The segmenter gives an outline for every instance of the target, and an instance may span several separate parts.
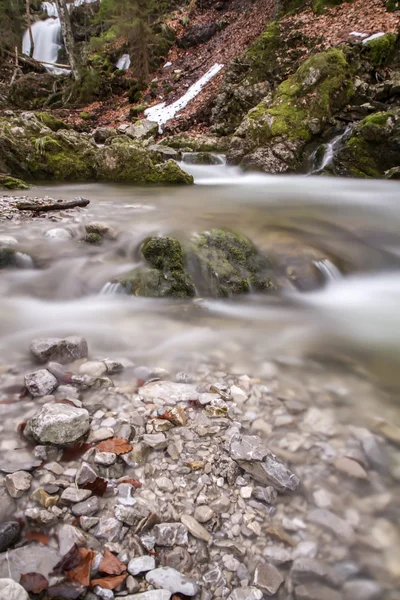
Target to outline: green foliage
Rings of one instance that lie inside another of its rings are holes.
[[[389,12],[394,12],[400,10],[400,0],[387,0],[386,3],[386,10]]]
[[[0,189],[3,188],[10,190],[21,189],[29,189],[29,186],[23,181],[19,179],[4,174],[0,174]]]
[[[388,62],[392,56],[395,46],[396,39],[396,35],[389,32],[388,34],[372,40],[366,44],[366,51],[372,63],[375,68],[379,68],[385,66]]]
[[[244,60],[251,70],[251,77],[252,81],[265,81],[266,77],[273,72],[277,65],[278,56],[277,51],[279,45],[281,41],[280,36],[280,28],[278,22],[274,21],[269,24],[265,30],[245,53],[242,60]]]
[[[0,52],[2,47],[13,49],[15,45],[20,45],[21,34],[23,27],[23,18],[25,11],[25,0],[0,0]]]
[[[81,119],[86,120],[91,120],[92,118],[92,117],[89,113],[82,111],[79,115]]]
[[[347,2],[351,2],[354,0],[314,0],[312,6],[313,12],[316,14],[320,15],[324,13],[328,9],[341,4],[346,1]]]

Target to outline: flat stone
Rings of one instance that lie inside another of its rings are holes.
[[[94,462],[99,465],[106,466],[110,466],[114,464],[116,462],[117,456],[115,453],[109,452],[97,452],[94,458]]]
[[[153,590],[137,594],[125,596],[125,600],[170,600],[172,593],[166,590]]]
[[[87,440],[88,443],[94,443],[106,440],[111,438],[114,437],[114,430],[111,428],[105,427],[101,427],[95,430],[91,430]]]
[[[277,498],[277,493],[275,489],[271,486],[265,488],[257,486],[253,490],[253,497],[258,500],[266,503],[272,505],[276,504]]]
[[[151,556],[140,556],[129,561],[127,569],[129,573],[134,576],[144,572],[147,572],[155,569],[156,565],[155,558]]]
[[[4,454],[0,457],[0,470],[6,473],[14,473],[18,471],[28,471],[32,469],[41,465],[42,461],[33,455],[29,450],[24,448],[19,450],[14,450],[10,453]]]
[[[82,364],[79,368],[79,373],[83,375],[87,375],[91,377],[100,377],[107,373],[107,368],[103,361],[88,361]]]
[[[263,592],[254,587],[245,587],[241,588],[231,591],[233,592],[228,596],[227,600],[262,600],[263,596]]]
[[[21,528],[17,521],[9,521],[4,523],[0,524],[0,552],[4,552],[19,539]]]
[[[272,485],[282,492],[292,491],[296,491],[300,485],[300,481],[297,476],[290,471],[283,463],[280,463],[272,454],[266,457],[263,462],[241,460],[237,461],[240,467],[249,474],[257,481],[265,486]]]
[[[163,401],[167,404],[173,405],[182,402],[186,402],[191,400],[195,400],[198,398],[198,394],[196,390],[196,386],[192,384],[178,383],[167,381],[158,381],[154,382],[151,382],[139,389],[139,395],[144,399],[148,401],[157,399]]]
[[[337,591],[330,588],[317,583],[309,583],[311,584],[297,586],[294,591],[296,600],[343,600],[342,594]]]
[[[74,545],[83,546],[87,544],[87,540],[81,530],[74,526],[66,523],[62,523],[57,529],[57,536],[59,547],[59,552],[61,556],[65,556]]]
[[[176,546],[171,549],[164,549],[160,554],[160,562],[162,566],[172,567],[181,572],[187,573],[191,571],[193,567],[193,560],[191,556],[187,550],[181,546]]]
[[[154,434],[144,434],[143,437],[143,443],[148,446],[149,446],[154,449],[158,450],[159,449],[165,449],[167,446],[167,441],[166,436],[162,433],[158,433]]]
[[[272,545],[266,547],[263,552],[263,556],[269,561],[275,565],[281,565],[289,563],[292,559],[292,550],[276,545]]]
[[[292,580],[295,585],[310,582],[312,583],[318,581],[322,583],[326,583],[333,587],[340,587],[343,582],[342,578],[338,572],[333,568],[321,561],[309,558],[297,558],[293,563],[291,571],[291,576]]]
[[[11,579],[0,579],[0,598],[3,598],[5,600],[29,600],[29,596],[23,587],[18,583]]]
[[[355,460],[344,456],[336,458],[334,465],[336,469],[342,472],[351,477],[362,479],[367,479],[368,477],[367,473],[363,467]]]
[[[64,339],[56,338],[43,338],[33,340],[30,346],[30,351],[37,361],[43,364],[49,361],[52,361],[64,364],[80,359],[88,357],[88,348],[86,340],[79,336],[71,336]]]
[[[5,578],[9,577],[18,582],[22,573],[39,573],[47,578],[61,558],[57,550],[49,546],[45,546],[34,543],[30,543],[0,555],[0,578]]]
[[[261,461],[271,453],[262,439],[258,436],[245,435],[238,438],[234,438],[230,445],[230,455],[233,460],[238,461],[244,460],[247,461]]]
[[[62,446],[73,443],[83,437],[89,429],[89,415],[88,411],[68,404],[51,404],[46,404],[29,420],[25,430],[27,434],[31,434],[38,442]]]
[[[162,523],[156,525],[153,529],[156,545],[161,546],[172,546],[179,545],[187,546],[188,542],[188,531],[186,527],[181,523]]]
[[[266,563],[262,563],[256,566],[253,581],[254,586],[261,589],[266,595],[272,596],[276,593],[284,581],[283,577],[279,570],[274,566],[270,564]]]
[[[61,496],[61,500],[65,503],[80,503],[84,501],[92,495],[92,492],[89,490],[79,489],[75,487],[67,487],[63,492]]]
[[[160,567],[147,573],[146,578],[147,582],[157,588],[165,589],[173,593],[180,593],[188,596],[192,596],[196,595],[198,591],[198,587],[194,580],[184,575],[178,571],[170,567]]]
[[[4,482],[6,488],[8,492],[12,498],[18,498],[22,497],[24,493],[30,489],[31,484],[32,480],[32,476],[28,472],[24,471],[18,471],[11,474],[7,475]]]
[[[103,541],[112,542],[117,542],[119,539],[123,525],[120,521],[115,518],[111,517],[101,517],[97,526],[92,532],[94,536]]]
[[[191,515],[185,514],[181,516],[181,521],[187,529],[193,536],[206,542],[209,542],[211,538],[211,534]]]
[[[318,525],[328,530],[344,543],[351,544],[354,542],[354,530],[347,522],[328,510],[324,509],[316,509],[308,512],[308,520],[313,523]]]
[[[79,502],[72,507],[72,513],[76,516],[87,516],[91,515],[95,513],[99,510],[99,500],[96,495],[89,498],[81,502]]]
[[[95,517],[91,517],[83,516],[80,519],[80,525],[84,531],[88,531],[99,523],[99,518]]]
[[[380,600],[383,596],[383,590],[381,586],[378,582],[366,579],[355,579],[345,583],[343,587],[344,599],[347,600]]]
[[[48,395],[52,393],[56,389],[58,385],[58,381],[56,377],[50,373],[47,369],[41,369],[25,375],[25,385],[30,394],[34,397],[40,397]]]
[[[80,467],[76,475],[75,481],[78,486],[84,486],[89,483],[93,483],[96,479],[98,475],[91,466],[84,462]]]
[[[200,523],[205,523],[209,521],[214,515],[213,511],[209,506],[205,505],[201,505],[196,507],[194,514],[194,518]]]

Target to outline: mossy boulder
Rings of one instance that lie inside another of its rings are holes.
[[[385,172],[400,165],[400,118],[392,111],[379,112],[369,116],[359,123],[352,133],[344,148],[339,151],[334,162],[335,172],[342,175],[365,178],[374,178],[385,177]]]
[[[191,267],[198,290],[202,295],[218,297],[226,297],[254,291],[263,291],[276,289],[270,278],[271,265],[268,259],[244,236],[224,229],[215,229],[196,235],[191,241],[190,259]]]
[[[344,3],[345,2],[350,2],[353,0],[313,0],[312,7],[313,12],[318,15],[324,14],[328,9],[339,5]]]
[[[269,172],[278,172],[295,171],[302,162],[304,148],[316,135],[320,134],[323,128],[332,116],[346,104],[351,96],[353,88],[351,72],[343,51],[336,49],[314,55],[304,62],[294,74],[281,83],[271,100],[261,103],[249,112],[246,118],[236,132],[236,136],[242,139],[247,157],[245,163],[246,167],[254,167]],[[256,161],[251,159],[253,151],[257,151]]]
[[[56,132],[62,129],[70,129],[70,126],[60,119],[59,119],[52,114],[47,112],[39,113],[38,112],[37,117],[43,124],[54,132]]]
[[[190,135],[186,133],[181,133],[176,135],[164,138],[160,143],[160,145],[165,145],[174,149],[190,150],[197,152],[223,152],[228,149],[229,139],[205,135],[203,134]]]
[[[29,189],[29,185],[28,185],[23,181],[5,174],[0,174],[0,189],[14,190],[17,189]]]
[[[363,48],[363,52],[375,68],[378,69],[386,66],[392,59],[395,53],[397,36],[393,33],[389,33],[371,40],[366,43]]]

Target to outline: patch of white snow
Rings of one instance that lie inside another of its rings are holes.
[[[116,68],[120,70],[128,70],[130,66],[131,62],[131,60],[129,54],[123,54],[120,58],[116,64]]]
[[[376,33],[370,36],[365,39],[364,39],[362,43],[364,44],[368,43],[373,40],[381,37],[385,35],[385,33],[383,32],[378,32],[380,33]]]
[[[159,132],[162,133],[162,126],[167,123],[170,119],[174,118],[176,114],[186,107],[188,103],[198,95],[206,84],[225,66],[217,63],[195,83],[188,90],[181,98],[168,106],[167,106],[165,102],[151,107],[144,112],[145,117],[159,124]]]
[[[356,32],[358,31],[354,31],[350,33],[350,35],[356,37],[360,37],[364,38],[368,37],[368,34],[364,33]]]

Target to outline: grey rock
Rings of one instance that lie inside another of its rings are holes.
[[[165,566],[172,567],[181,572],[190,572],[193,567],[193,560],[191,556],[187,550],[181,546],[176,546],[171,549],[165,549],[160,553],[159,557],[161,566]],[[196,558],[197,561],[197,555]]]
[[[210,503],[210,507],[214,512],[218,514],[223,513],[229,511],[229,510],[231,506],[231,502],[229,498],[225,495],[224,494],[220,495],[217,499]]]
[[[126,580],[126,586],[128,594],[134,594],[140,591],[140,586],[139,582],[135,578],[130,575],[129,575]]]
[[[380,600],[383,596],[383,590],[381,586],[378,582],[366,579],[357,579],[346,582],[343,588],[344,598],[346,600]]]
[[[207,522],[213,517],[214,513],[212,509],[209,506],[205,505],[201,505],[196,507],[194,514],[194,518],[200,523],[205,523]]]
[[[82,546],[86,544],[86,538],[80,529],[72,525],[66,524],[61,524],[57,529],[57,535],[59,546],[59,551],[61,556],[65,556],[74,545]]]
[[[102,587],[98,585],[96,585],[93,589],[93,590],[97,597],[101,598],[103,600],[112,600],[114,599],[114,595],[113,591]]]
[[[181,523],[162,523],[157,525],[152,529],[155,537],[156,545],[161,546],[166,546],[171,547],[176,545],[180,545],[187,546],[188,542],[188,531],[186,527]]]
[[[253,490],[253,494],[254,498],[262,502],[272,505],[276,504],[277,498],[277,493],[275,489],[271,486],[265,488],[257,486]]]
[[[262,563],[257,565],[254,574],[253,582],[254,586],[261,589],[266,595],[273,596],[278,590],[282,584],[284,580],[283,576],[278,569],[274,566],[267,563]]]
[[[206,542],[209,542],[211,538],[211,534],[191,515],[185,514],[181,516],[181,521],[183,524],[192,535],[198,539],[202,540]]]
[[[89,444],[90,443],[93,443],[102,441],[113,437],[114,435],[114,430],[108,427],[101,427],[95,430],[91,430],[87,440]]]
[[[88,348],[86,340],[79,336],[71,336],[64,339],[56,338],[45,338],[33,340],[30,346],[30,351],[37,361],[43,364],[49,361],[57,362],[63,364],[87,357],[88,355]]]
[[[7,600],[29,600],[29,596],[23,587],[18,583],[11,579],[0,579],[0,598]]]
[[[84,486],[89,483],[93,483],[98,476],[96,472],[88,464],[84,462],[80,467],[76,475],[75,481],[78,486]]]
[[[91,517],[83,516],[80,519],[80,525],[84,531],[88,531],[99,523],[99,518],[95,517]]]
[[[164,590],[153,590],[137,594],[125,596],[125,600],[169,600],[171,597],[171,592]]]
[[[0,524],[0,552],[4,552],[12,545],[17,541],[20,535],[21,527],[17,521],[11,521]]]
[[[75,487],[67,487],[63,492],[61,496],[61,500],[65,503],[81,503],[90,497],[93,493],[89,490],[79,489]]]
[[[39,573],[47,578],[54,568],[60,559],[60,554],[53,548],[34,543],[31,543],[24,546],[11,550],[6,553],[0,555],[0,577],[6,578],[9,577],[18,582],[22,573]]]
[[[28,422],[25,432],[32,435],[34,439],[42,443],[47,443],[61,446],[73,443],[85,435],[89,429],[89,414],[87,410],[79,408],[66,404],[45,404]]]
[[[153,144],[148,147],[148,151],[156,152],[161,159],[166,161],[171,159],[175,160],[179,160],[180,156],[179,152],[173,148],[160,144]]]
[[[117,456],[115,453],[109,452],[97,452],[94,458],[94,462],[99,465],[106,466],[110,466],[114,464],[116,462]]]
[[[154,557],[150,556],[141,556],[131,560],[128,564],[128,571],[132,576],[155,569],[156,565]]]
[[[236,461],[244,460],[249,461],[261,461],[271,453],[261,438],[257,436],[244,435],[239,438],[233,438],[230,445],[230,454],[232,459]]]
[[[154,449],[158,450],[159,449],[165,449],[167,446],[167,441],[166,436],[162,433],[158,433],[154,434],[144,434],[143,437],[143,443],[148,446],[149,446]]]
[[[107,368],[103,361],[88,361],[79,367],[79,373],[82,375],[87,375],[90,377],[102,377],[107,372]]]
[[[291,573],[292,580],[295,585],[310,582],[320,581],[322,583],[326,583],[333,587],[338,587],[342,585],[343,580],[340,574],[333,568],[321,561],[309,558],[297,558],[293,563]]]
[[[263,552],[263,555],[267,560],[275,565],[281,565],[289,563],[292,559],[292,551],[288,549],[281,546],[276,545],[272,545],[266,547]]]
[[[23,449],[19,450],[15,450],[11,453],[4,454],[0,459],[0,470],[6,473],[14,473],[18,471],[29,471],[36,467],[40,466],[42,461],[34,456],[32,454],[28,449]]]
[[[139,395],[144,399],[149,401],[150,400],[158,399],[163,401],[167,404],[172,405],[182,402],[186,402],[190,400],[196,400],[198,396],[195,385],[191,384],[178,383],[167,381],[158,381],[154,382],[151,382],[139,389]]]
[[[160,567],[151,571],[146,574],[146,580],[155,587],[167,590],[173,593],[181,593],[188,596],[192,596],[196,595],[198,591],[198,587],[194,580],[184,575],[178,571],[170,567]]]
[[[384,473],[388,471],[389,459],[387,452],[384,446],[378,442],[375,436],[371,435],[365,437],[362,441],[362,447],[370,467],[378,471]]]
[[[342,594],[337,591],[330,588],[317,583],[311,583],[306,585],[297,586],[294,591],[296,600],[343,600]]]
[[[263,597],[263,592],[254,587],[245,587],[241,588],[231,591],[233,592],[228,596],[227,600],[261,600]]]
[[[354,530],[347,522],[330,511],[323,509],[316,509],[308,512],[308,520],[313,523],[318,525],[328,530],[333,534],[337,536],[338,539],[347,544],[352,544],[354,540]]]
[[[87,516],[91,515],[95,513],[99,510],[99,500],[95,495],[85,500],[76,504],[72,508],[72,513],[76,516]]]
[[[128,483],[121,483],[118,487],[118,501],[120,505],[127,506],[134,506],[137,502],[136,498],[133,497],[134,491],[133,486]]]
[[[126,129],[125,134],[135,139],[145,139],[158,134],[158,123],[151,121],[147,119],[141,119],[131,125]]]
[[[92,532],[94,536],[103,541],[112,542],[118,541],[122,530],[123,524],[114,517],[101,517],[97,526]]]
[[[25,383],[26,387],[30,394],[34,397],[40,397],[48,395],[52,393],[56,389],[58,385],[58,381],[56,377],[50,373],[47,369],[41,369],[34,372],[25,375]]]
[[[14,473],[7,475],[4,482],[8,492],[12,498],[18,498],[22,497],[25,492],[29,490],[31,485],[32,477],[28,472],[24,471],[18,471]]]
[[[95,142],[98,144],[104,144],[107,139],[112,138],[117,136],[117,131],[113,128],[104,127],[100,127],[96,129],[95,129],[92,134]]]

